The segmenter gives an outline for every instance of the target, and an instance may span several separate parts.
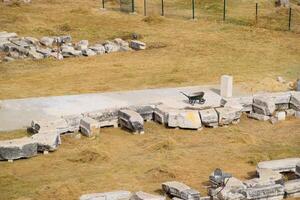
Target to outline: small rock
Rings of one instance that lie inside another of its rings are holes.
[[[283,111],[279,111],[281,112],[277,112],[276,111],[275,116],[278,120],[278,121],[282,121],[285,120],[286,116],[286,113]]]
[[[278,82],[281,83],[285,83],[286,81],[280,76],[278,76],[277,79]]]
[[[131,48],[135,50],[145,50],[146,48],[146,44],[140,41],[136,40],[131,40],[130,45]]]

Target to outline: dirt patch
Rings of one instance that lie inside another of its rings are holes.
[[[153,143],[146,147],[146,150],[150,152],[163,151],[169,151],[175,148],[177,141],[170,137],[165,139],[164,139],[153,144]]]
[[[159,24],[163,22],[164,20],[162,17],[158,16],[147,16],[149,17],[145,17],[142,21],[147,23],[150,24]]]
[[[167,47],[167,44],[166,44],[162,42],[149,42],[147,45],[147,49],[158,49]]]
[[[67,159],[68,161],[78,163],[92,163],[97,161],[98,162],[104,162],[109,160],[110,159],[108,154],[105,152],[103,152],[99,153],[92,150],[85,150],[77,154],[75,158],[71,158]]]
[[[170,170],[159,167],[155,167],[157,168],[153,168],[145,172],[146,175],[153,178],[162,178],[171,179],[175,179],[176,177],[175,173],[171,172],[170,171]]]

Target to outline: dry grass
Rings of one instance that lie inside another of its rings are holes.
[[[257,161],[299,156],[300,152],[300,125],[296,119],[292,119],[272,125],[267,122],[259,122],[243,118],[240,124],[226,128],[210,129],[204,129],[200,132],[195,131],[166,129],[159,125],[152,122],[146,123],[145,135],[137,136],[132,135],[120,129],[107,128],[101,130],[100,136],[95,138],[86,138],[76,139],[70,136],[63,136],[63,142],[59,150],[48,155],[42,155],[29,159],[18,160],[13,163],[0,162],[0,189],[1,199],[55,199],[60,200],[77,199],[82,193],[99,192],[123,189],[134,191],[142,190],[153,193],[160,193],[161,182],[172,180],[176,180],[185,182],[205,194],[208,177],[214,168],[219,167],[239,178],[244,179],[252,177]],[[0,134],[0,140],[7,139],[8,134]]]
[[[99,1],[93,0],[82,1],[76,0],[36,0],[31,4],[11,7],[0,4],[0,30],[14,31],[23,36],[31,36],[38,37],[49,35],[71,34],[76,42],[81,39],[87,39],[93,42],[102,41],[108,38],[120,37],[128,38],[131,33],[136,33],[142,35],[143,39],[151,48],[145,51],[118,53],[108,55],[86,58],[75,58],[58,61],[51,59],[39,61],[18,61],[10,63],[0,63],[0,99],[29,97],[36,96],[59,95],[148,88],[171,86],[180,86],[217,83],[221,74],[233,74],[237,83],[252,84],[266,77],[275,80],[276,76],[282,76],[287,79],[295,79],[300,76],[300,56],[299,34],[294,32],[276,31],[248,26],[241,26],[234,23],[224,23],[207,20],[203,17],[195,21],[173,18],[172,15],[164,18],[158,17],[145,18],[141,15],[132,15],[111,11],[118,6],[110,3],[107,11],[99,11]],[[268,84],[264,87],[268,90]],[[216,13],[213,9],[211,12]]]

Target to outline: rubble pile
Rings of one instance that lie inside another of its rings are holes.
[[[3,61],[12,61],[18,59],[22,59],[29,58],[37,60],[52,57],[60,60],[65,58],[83,56],[92,56],[115,52],[123,51],[142,50],[146,49],[146,44],[142,42],[136,40],[132,40],[129,42],[123,40],[119,38],[117,38],[112,41],[106,41],[102,43],[90,44],[88,40],[82,40],[76,43],[72,43],[72,37],[68,35],[66,36],[44,37],[39,39],[31,37],[20,37],[15,33],[10,33],[3,31],[5,32],[0,32],[0,51],[4,52],[6,56],[3,59]]]
[[[276,171],[281,164],[284,173],[286,169],[296,172],[294,161],[300,159],[300,158],[289,158],[280,160],[266,161],[259,163],[257,167],[257,173],[259,177],[244,181],[237,179],[230,174],[224,172],[220,169],[216,169],[209,177],[210,185],[208,188],[208,196],[201,196],[200,192],[192,188],[181,182],[175,181],[171,181],[162,183],[162,190],[165,194],[165,196],[155,195],[147,193],[141,191],[133,193],[126,191],[117,191],[102,193],[86,194],[81,196],[79,200],[165,200],[167,195],[171,200],[264,200],[268,199],[273,200],[280,200],[286,198],[295,198],[300,197],[300,176],[293,180],[284,180],[283,175]],[[265,168],[261,168],[262,164]]]

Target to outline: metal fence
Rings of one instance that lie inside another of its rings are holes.
[[[243,1],[231,0],[100,0],[101,8],[116,10],[129,13],[133,12],[147,16],[163,16],[172,18],[193,19],[199,19],[219,21],[240,25],[251,26],[255,26],[275,30],[290,30],[296,32],[300,32],[300,7],[295,4],[291,3],[291,7],[275,7],[274,2],[270,1],[256,0]]]

